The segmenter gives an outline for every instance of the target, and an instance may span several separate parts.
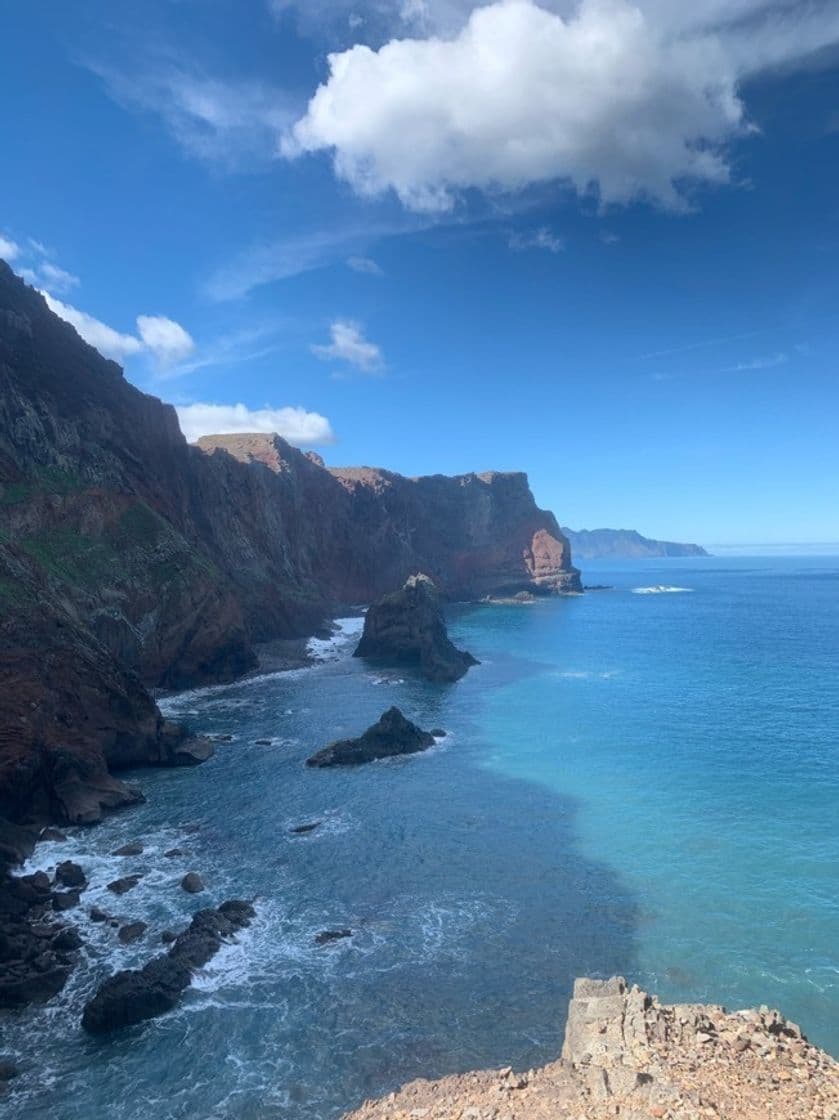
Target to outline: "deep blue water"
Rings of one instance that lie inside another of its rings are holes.
[[[156,953],[156,938],[122,949],[111,932],[82,921],[87,960],[54,1006],[2,1024],[2,1050],[20,1053],[25,1072],[7,1106],[17,1116],[55,1120],[169,1118],[328,1118],[409,1078],[491,1065],[529,1066],[557,1056],[571,981],[577,975],[622,973],[667,999],[778,1005],[816,1041],[839,1054],[839,559],[747,558],[586,565],[587,582],[614,584],[614,590],[526,606],[459,607],[451,613],[451,634],[483,663],[450,688],[372,669],[348,657],[352,640],[336,641],[335,659],[318,668],[175,697],[167,708],[198,730],[235,736],[200,770],[139,774],[148,805],[35,853],[38,867],[73,855],[94,881],[84,900],[161,929],[182,924],[193,910],[232,896],[258,896],[258,922],[212,963],[177,1012],[108,1041],[86,1039],[77,1025],[81,1006],[98,978]],[[450,738],[426,754],[349,771],[307,771],[302,760],[331,739],[360,731],[393,702],[426,727],[446,727]],[[138,889],[118,900],[103,888],[110,879],[136,869],[147,874]],[[320,949],[312,941],[319,930],[347,926],[354,939]],[[209,890],[195,899],[177,884],[191,868],[203,874]],[[138,836],[148,843],[143,857],[120,859],[107,853]],[[323,820],[308,837],[289,835],[291,825]],[[169,861],[161,853],[177,843],[189,854]],[[636,589],[659,585],[690,590],[639,594]]]

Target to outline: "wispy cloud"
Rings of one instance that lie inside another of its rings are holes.
[[[335,442],[335,436],[329,420],[318,413],[299,407],[288,406],[277,408],[267,405],[260,409],[252,409],[241,403],[231,405],[201,402],[175,406],[182,431],[188,442],[192,443],[207,435],[258,433],[277,434],[298,447],[324,446]]]
[[[529,232],[514,232],[509,235],[508,242],[509,248],[516,252],[524,252],[530,250],[541,250],[556,254],[562,252],[566,247],[564,239],[556,234],[548,227],[541,227]]]
[[[757,357],[739,362],[720,371],[724,373],[733,373],[748,372],[774,368],[788,363],[788,354],[783,352],[777,352],[770,355]]]
[[[347,260],[347,266],[352,270],[358,273],[380,277],[384,275],[384,271],[376,261],[368,257],[360,256],[350,256]]]
[[[703,349],[751,339],[771,332],[772,328],[761,330],[755,330],[731,335],[714,337],[674,347],[643,353],[638,357],[642,360],[655,359],[677,355]]]
[[[281,238],[266,244],[253,245],[241,252],[215,272],[204,286],[205,294],[211,299],[218,302],[242,298],[259,286],[290,278],[352,259],[367,260],[368,249],[379,240],[419,232],[428,228],[428,223],[407,218],[393,222],[369,222],[337,228],[324,229]]]
[[[292,101],[286,91],[266,83],[250,80],[226,81],[186,66],[171,54],[162,54],[125,69],[100,60],[86,60],[86,66],[100,78],[112,99],[126,109],[154,114],[160,118],[173,138],[188,155],[233,171],[272,161],[276,155],[278,137],[293,119],[298,100]]]
[[[367,374],[373,375],[382,373],[384,369],[384,359],[380,347],[366,338],[361,324],[348,320],[337,320],[330,325],[331,342],[327,344],[316,344],[311,346],[311,352],[319,359],[330,362],[337,361],[354,367]]]

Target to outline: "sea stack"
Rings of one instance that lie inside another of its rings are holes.
[[[340,740],[328,746],[307,760],[306,766],[318,768],[359,765],[380,759],[423,751],[434,745],[435,735],[422,729],[406,718],[398,708],[392,707],[382,715],[381,719],[356,739]]]
[[[417,574],[409,578],[400,590],[386,595],[367,610],[362,638],[353,656],[372,659],[390,664],[416,666],[427,679],[439,682],[453,682],[459,680],[477,661],[470,653],[457,649],[448,638],[440,597],[435,585],[427,575]]]

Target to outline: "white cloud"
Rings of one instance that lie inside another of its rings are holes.
[[[144,345],[162,365],[167,366],[186,359],[195,349],[194,341],[187,331],[178,323],[164,316],[153,316],[139,315],[137,319],[138,332]]]
[[[138,316],[136,321],[139,336],[121,333],[85,312],[61,301],[45,290],[40,290],[50,310],[75,328],[81,337],[106,357],[119,361],[143,352],[151,354],[161,366],[168,366],[189,356],[195,348],[192,338],[179,324],[163,316]]]
[[[521,252],[534,249],[547,251],[556,255],[565,249],[565,243],[564,239],[556,235],[548,227],[543,227],[528,233],[514,232],[509,236],[508,243],[512,251]]]
[[[86,313],[66,304],[52,296],[46,291],[41,292],[50,310],[74,327],[81,337],[107,357],[120,361],[143,350],[143,343],[136,337],[119,332]]]
[[[21,251],[19,245],[11,239],[0,234],[0,257],[8,262],[12,262],[19,256]]]
[[[384,275],[384,271],[375,260],[366,257],[358,256],[352,256],[347,259],[347,266],[357,273],[376,276],[380,277]]]
[[[319,414],[299,407],[265,408],[253,411],[243,404],[225,405],[206,403],[195,403],[190,405],[176,406],[182,432],[189,443],[195,442],[203,435],[247,433],[276,433],[295,446],[320,446],[335,443],[335,438],[329,420]]]
[[[342,362],[352,365],[366,373],[373,374],[383,371],[384,361],[380,347],[365,338],[362,326],[358,323],[346,320],[339,320],[332,323],[330,329],[331,343],[326,345],[318,344],[311,347],[312,353],[321,360]]]
[[[40,275],[41,281],[55,291],[63,292],[76,287],[80,284],[79,277],[55,265],[49,261],[43,261],[38,268]]]
[[[839,12],[835,4],[789,5],[761,0],[702,0],[690,6],[657,0],[589,0],[540,6],[532,0],[501,0],[475,8],[460,31],[452,38],[392,39],[376,50],[361,44],[329,56],[330,78],[316,91],[305,114],[282,140],[285,156],[322,151],[331,153],[335,172],[361,195],[371,197],[393,190],[407,208],[435,213],[451,209],[464,189],[513,192],[530,184],[562,180],[581,194],[595,193],[603,203],[626,203],[641,196],[673,209],[685,208],[690,182],[726,183],[730,176],[725,146],[749,127],[738,90],[741,79],[765,67],[793,59],[839,39]]]

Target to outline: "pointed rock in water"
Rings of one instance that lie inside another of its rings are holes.
[[[409,578],[401,589],[385,596],[369,608],[365,617],[363,634],[354,656],[400,665],[415,665],[426,678],[440,682],[452,682],[461,678],[477,661],[470,653],[457,649],[448,638],[440,597],[432,580],[427,575],[419,574]]]
[[[345,765],[359,765],[379,759],[424,751],[435,743],[435,737],[407,719],[398,708],[392,707],[358,739],[337,741],[308,759],[306,766],[318,768]]]

